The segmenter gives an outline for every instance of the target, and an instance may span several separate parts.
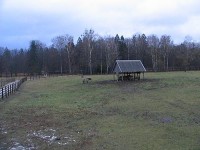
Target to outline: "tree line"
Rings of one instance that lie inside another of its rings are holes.
[[[38,40],[34,40],[30,41],[29,49],[17,49],[11,50],[7,48],[0,47],[0,75],[16,75],[20,73],[27,74],[42,74],[46,73],[53,74],[57,73],[62,74],[106,74],[111,73],[116,59],[133,60],[141,60],[146,68],[151,71],[191,70],[200,69],[200,43],[194,42],[188,35],[181,44],[174,44],[170,35],[163,35],[159,37],[155,35],[135,34],[130,38],[126,38],[122,35],[108,36],[103,37],[95,33],[92,29],[88,30],[86,29],[82,35],[78,39],[75,44],[73,36],[67,34],[58,36],[52,38],[52,45],[48,46],[44,43]]]

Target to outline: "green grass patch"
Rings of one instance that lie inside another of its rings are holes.
[[[82,80],[80,76],[65,76],[48,78],[30,81],[25,82],[16,93],[7,99],[0,102],[0,149],[22,148],[45,149],[92,149],[125,149],[129,150],[136,149],[142,150],[151,149],[157,150],[164,149],[168,150],[175,149],[200,149],[200,145],[199,141],[200,137],[200,72],[180,72],[148,73],[145,74],[145,79],[140,81],[120,82],[113,81],[113,75],[97,75],[91,76],[92,80],[87,84],[82,84]]]

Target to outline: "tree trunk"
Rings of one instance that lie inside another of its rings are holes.
[[[107,53],[106,56],[106,72],[108,75],[109,71],[109,53]]]
[[[101,51],[101,74],[102,76],[103,69],[103,65],[102,58],[103,60],[102,56],[103,58],[102,49]]]
[[[60,71],[61,75],[63,72],[62,59],[62,55],[60,50]]]
[[[163,57],[164,61],[163,59],[164,63],[163,61],[164,66],[164,71],[166,71],[165,62],[165,55],[163,56],[164,58]]]
[[[90,73],[92,76],[92,50],[90,50],[89,55],[89,65]]]
[[[158,69],[158,56],[156,55],[158,55],[156,50],[155,59],[155,70],[157,73]]]
[[[68,61],[69,73],[71,74],[72,73],[71,66],[70,53],[68,47],[67,49],[68,57]]]
[[[154,72],[155,70],[155,57],[154,48],[151,48],[151,57],[153,69]]]
[[[166,68],[168,72],[168,55],[166,59],[167,63],[166,61],[167,64],[166,65],[167,68]]]

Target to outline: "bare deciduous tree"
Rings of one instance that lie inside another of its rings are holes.
[[[87,50],[89,54],[88,55],[88,61],[89,71],[91,75],[92,73],[92,54],[94,46],[94,43],[96,36],[94,33],[94,30],[91,29],[89,30],[86,29],[83,35],[83,42],[85,46],[86,52]]]
[[[109,70],[113,63],[117,58],[118,57],[118,53],[115,41],[116,40],[112,37],[107,37],[105,40],[106,45],[105,50],[106,54],[105,52],[106,58],[106,71],[108,75],[109,71]]]
[[[60,53],[60,72],[62,75],[63,71],[63,58],[62,54],[65,49],[66,49],[68,56],[68,63],[69,71],[70,75],[72,73],[71,66],[71,52],[73,45],[73,37],[66,34],[67,35],[64,35],[58,36],[52,39],[53,45]]]
[[[160,39],[160,44],[162,52],[163,58],[163,60],[164,70],[168,70],[169,64],[169,56],[171,48],[170,45],[171,47],[172,40],[171,42],[171,37],[168,35],[162,35]]]
[[[151,59],[154,72],[155,71],[159,70],[158,69],[158,61],[159,55],[158,57],[159,53],[158,55],[159,43],[159,38],[155,35],[151,35],[147,37],[147,41],[150,48],[151,54]]]
[[[66,48],[68,59],[68,64],[69,72],[71,75],[72,71],[71,56],[72,51],[74,46],[73,37],[68,35],[66,35],[66,45],[67,43]]]
[[[53,46],[54,48],[55,46],[56,50],[57,48],[60,54],[60,72],[62,75],[63,71],[63,63],[62,56],[62,52],[66,46],[65,36],[58,36],[52,39]]]

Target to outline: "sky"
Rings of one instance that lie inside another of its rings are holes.
[[[153,34],[157,35],[159,37],[162,35],[170,35],[176,44],[183,42],[186,36],[191,36],[194,41],[199,42],[200,40],[200,8],[199,10],[200,0],[0,0],[0,47],[6,47],[13,49],[28,48],[31,40],[39,40],[45,43],[49,46],[53,37],[66,34],[73,36],[76,43],[77,38],[83,34],[86,29],[93,29],[98,34],[102,36],[114,36],[117,34],[122,35],[126,38],[130,38],[135,34],[146,34],[146,36]]]

